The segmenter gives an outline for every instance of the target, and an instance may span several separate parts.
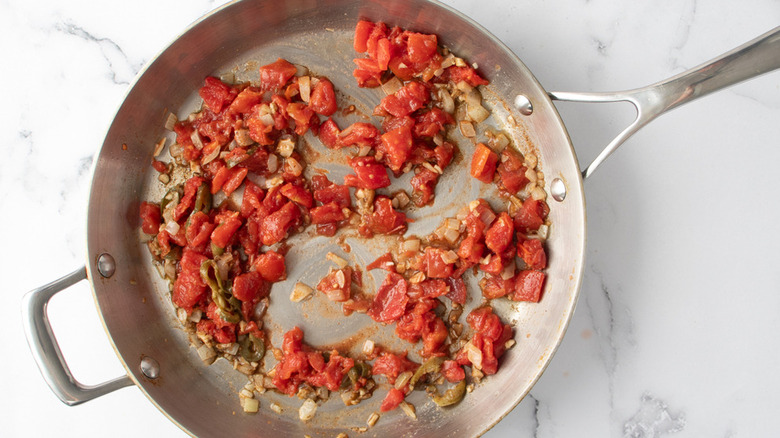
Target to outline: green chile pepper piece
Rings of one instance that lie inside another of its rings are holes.
[[[449,406],[455,404],[459,402],[463,399],[466,391],[466,379],[462,380],[455,386],[446,391],[443,395],[437,395],[433,397],[433,401],[440,407]]]
[[[242,356],[249,362],[259,362],[265,354],[266,349],[263,340],[258,338],[251,334],[248,334],[244,339],[240,341],[240,351]]]
[[[410,387],[413,388],[419,379],[423,377],[424,375],[440,371],[442,365],[444,361],[444,357],[436,356],[430,358],[425,362],[417,369],[412,377],[409,382]]]

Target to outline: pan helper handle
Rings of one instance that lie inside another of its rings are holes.
[[[71,407],[133,384],[132,380],[126,375],[110,381],[93,386],[88,386],[81,383],[74,378],[62,354],[50,325],[47,313],[47,306],[51,298],[56,294],[87,278],[86,268],[82,267],[53,282],[29,292],[24,296],[22,309],[25,334],[35,360],[45,380],[58,398],[64,403]]]
[[[583,178],[589,177],[602,162],[633,134],[656,117],[693,100],[724,88],[780,68],[780,26],[751,41],[695,68],[663,81],[644,87],[621,92],[584,93],[568,92],[550,92],[549,96],[554,100],[576,102],[600,103],[625,101],[633,104],[637,111],[637,118],[614,139],[606,147],[582,173]]]

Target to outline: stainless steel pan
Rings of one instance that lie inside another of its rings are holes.
[[[439,35],[440,41],[459,55],[477,64],[492,83],[485,94],[496,124],[511,133],[520,150],[537,150],[544,171],[552,225],[547,246],[550,258],[545,296],[539,304],[494,302],[504,319],[514,322],[518,345],[505,356],[499,373],[485,381],[460,404],[450,409],[437,408],[420,393],[411,398],[418,406],[417,422],[397,411],[386,414],[367,436],[477,436],[492,427],[525,396],[544,370],[561,341],[577,301],[582,276],[585,235],[583,180],[634,131],[664,112],[720,88],[780,67],[780,27],[692,71],[652,86],[621,93],[547,93],[515,55],[481,26],[444,5],[423,0],[293,0],[282,2],[244,0],[224,6],[194,24],[145,68],[129,91],[108,132],[94,167],[88,216],[88,257],[84,268],[26,295],[24,305],[27,338],[43,375],[58,397],[72,406],[128,385],[137,385],[159,409],[186,432],[198,436],[300,436],[332,436],[364,425],[369,413],[378,409],[382,393],[356,407],[344,408],[338,396],[323,405],[313,421],[304,426],[296,417],[300,400],[269,394],[262,401],[258,415],[241,415],[236,394],[246,380],[222,360],[205,367],[176,319],[165,285],[155,271],[138,232],[137,209],[140,200],[159,198],[161,190],[149,168],[152,146],[165,133],[162,126],[168,109],[182,116],[197,108],[197,91],[205,76],[233,71],[238,78],[251,79],[257,67],[282,56],[330,78],[343,93],[352,96],[359,109],[368,112],[380,97],[376,91],[356,88],[352,78],[352,29],[360,17]],[[81,280],[90,280],[101,319],[128,376],[87,388],[72,377],[59,349],[46,317],[46,306],[51,296]],[[361,318],[335,319],[314,304],[306,312],[289,304],[290,285],[299,279],[317,280],[327,268],[321,254],[336,247],[327,240],[300,238],[289,259],[289,282],[273,286],[271,312],[276,346],[281,332],[299,324],[304,328],[307,341],[315,345],[350,344],[371,325]],[[580,169],[569,136],[551,100],[591,102],[629,101],[637,107],[637,120],[618,136],[584,172]],[[458,169],[438,186],[436,211],[422,209],[410,215],[418,220],[411,232],[423,232],[473,197],[489,195],[464,176],[470,151],[467,141],[460,142],[464,158]],[[349,257],[364,267],[382,246],[353,241]],[[284,413],[278,416],[266,407],[273,400],[283,405]],[[370,332],[381,341],[393,342],[386,334]]]

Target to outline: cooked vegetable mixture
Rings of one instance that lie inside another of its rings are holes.
[[[404,400],[415,389],[425,389],[433,402],[442,407],[458,404],[483,376],[498,373],[502,355],[514,344],[512,327],[493,312],[490,300],[540,301],[545,280],[547,217],[543,179],[533,153],[521,154],[503,133],[482,129],[480,124],[491,115],[482,104],[480,87],[489,84],[474,67],[440,46],[436,35],[423,34],[362,20],[355,28],[354,49],[359,54],[353,74],[359,87],[380,87],[385,93],[370,120],[340,127],[331,116],[341,109],[333,83],[326,77],[311,75],[283,58],[260,68],[258,83],[227,83],[209,76],[198,93],[203,101],[201,110],[180,121],[171,115],[166,126],[177,134],[168,162],[158,161],[165,142],[158,144],[152,165],[168,192],[156,202],[141,202],[142,231],[152,237],[147,244],[163,276],[171,282],[171,298],[183,323],[191,330],[200,358],[209,363],[221,355],[251,379],[239,396],[244,411],[255,412],[260,408],[255,394],[271,390],[305,399],[298,414],[304,422],[314,417],[318,403],[336,391],[348,407],[380,393],[382,413],[399,407],[416,419],[415,408]],[[294,303],[320,293],[341,305],[346,319],[354,312],[366,314],[378,324],[394,325],[395,334],[417,352],[422,364],[367,339],[357,358],[339,350],[320,351],[306,344],[303,331],[297,327],[284,334],[282,345],[272,345],[263,323],[273,284],[287,278],[285,259],[288,238],[307,229],[328,237],[347,231],[368,240],[377,235],[398,235],[398,243],[364,269],[388,271],[378,290],[364,294],[362,269],[329,252],[334,267],[314,286],[299,282],[289,294]],[[472,142],[481,131],[489,140],[477,144],[470,160],[470,176],[484,184],[496,184],[507,208],[496,211],[483,199],[464,200],[461,210],[425,237],[407,235],[407,209],[423,208],[436,202],[437,182],[461,152],[450,134],[456,130]],[[324,172],[306,168],[317,163],[300,147],[302,135],[312,132],[326,148],[349,150],[351,172],[341,181],[331,181]],[[484,304],[462,317],[467,296],[481,292],[468,290],[463,275],[478,275]],[[399,187],[390,178],[412,172],[411,187]],[[275,358],[272,368],[265,365],[267,353]],[[270,408],[280,413],[279,404],[271,403]],[[373,414],[368,427],[378,420]]]

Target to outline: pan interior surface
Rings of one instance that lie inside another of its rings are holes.
[[[439,36],[440,43],[465,59],[477,63],[491,84],[483,94],[493,125],[507,133],[522,152],[537,151],[547,186],[559,178],[568,190],[564,202],[549,199],[551,228],[547,246],[549,261],[544,296],[539,304],[494,300],[492,304],[504,321],[513,323],[517,345],[504,356],[498,374],[483,380],[458,406],[439,409],[422,391],[416,391],[407,399],[417,407],[417,421],[397,410],[383,415],[377,424],[359,436],[477,436],[493,426],[522,399],[539,377],[560,342],[574,308],[581,280],[585,237],[584,201],[579,168],[565,129],[544,90],[512,52],[476,24],[440,4],[424,1],[355,1],[299,0],[280,2],[250,0],[229,4],[197,22],[153,61],[133,85],[108,132],[94,170],[88,221],[88,269],[103,322],[116,351],[132,378],[156,406],[187,433],[198,436],[331,436],[365,426],[370,413],[377,411],[386,391],[380,387],[371,399],[347,408],[336,394],[320,406],[314,419],[305,424],[297,418],[301,400],[269,392],[260,397],[260,411],[255,415],[243,414],[237,395],[248,379],[222,359],[209,366],[202,363],[178,320],[166,284],[155,270],[139,229],[138,208],[141,201],[160,199],[164,191],[150,165],[154,144],[162,137],[174,138],[163,127],[169,110],[182,118],[200,106],[197,92],[206,76],[232,74],[238,80],[257,80],[257,68],[281,57],[308,68],[312,74],[329,77],[340,94],[341,105],[355,104],[356,113],[335,118],[341,127],[358,120],[379,122],[369,114],[383,95],[380,89],[359,89],[353,79],[352,31],[360,17]],[[282,333],[297,325],[304,330],[306,342],[315,347],[358,351],[367,337],[395,351],[420,349],[395,339],[392,327],[379,327],[365,315],[340,316],[341,310],[318,294],[303,303],[290,303],[289,294],[298,280],[313,287],[331,265],[324,255],[331,251],[347,259],[352,266],[364,267],[397,242],[396,238],[365,240],[349,234],[326,238],[305,232],[290,240],[287,281],[273,285],[267,327],[273,346],[280,346]],[[437,186],[435,205],[407,212],[414,221],[407,234],[425,235],[471,200],[482,197],[498,206],[499,198],[467,174],[474,143],[456,134],[460,154]],[[346,154],[325,149],[310,133],[305,138],[311,167],[326,170],[329,178],[339,183],[348,169],[343,164]],[[94,268],[98,255],[109,252],[117,262],[116,274],[103,279]],[[153,380],[144,376],[138,364],[146,356],[160,363],[160,376]],[[523,116],[509,104],[520,93],[532,101],[534,113]],[[467,310],[483,304],[476,281],[470,274]],[[373,293],[384,276],[365,272],[366,293]],[[270,402],[282,406],[281,415],[269,410]],[[409,187],[403,177],[398,187]]]

